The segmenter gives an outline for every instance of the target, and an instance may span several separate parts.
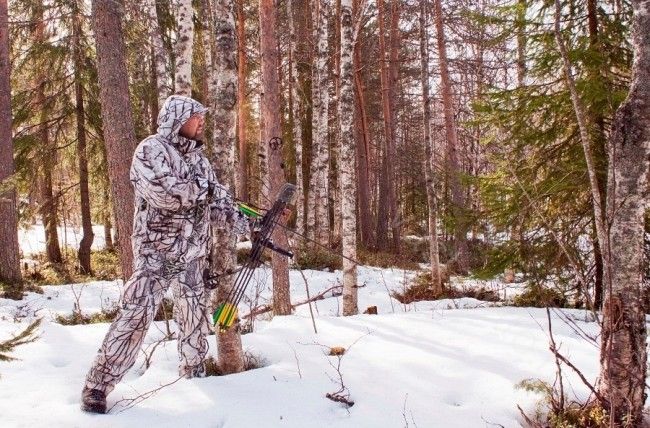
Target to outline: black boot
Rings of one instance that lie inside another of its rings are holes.
[[[86,412],[103,414],[106,413],[106,395],[103,391],[95,389],[84,388],[82,391],[81,409]]]

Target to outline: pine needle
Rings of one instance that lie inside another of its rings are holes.
[[[42,319],[39,318],[30,324],[26,329],[16,336],[5,341],[0,342],[0,361],[11,361],[16,359],[6,354],[12,352],[15,347],[25,344],[33,342],[39,338],[35,333],[36,329],[40,326]]]

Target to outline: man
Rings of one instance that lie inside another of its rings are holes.
[[[172,287],[178,330],[179,374],[187,378],[204,376],[203,361],[208,349],[207,339],[208,325],[205,292],[202,276],[210,242],[210,222],[228,221],[236,233],[245,233],[247,226],[246,217],[239,213],[225,188],[218,184],[210,164],[203,152],[202,135],[206,108],[191,98],[175,95],[166,100],[159,113],[157,134],[145,138],[136,148],[131,165],[130,178],[135,190],[135,210],[132,242],[134,257],[134,273],[124,286],[120,312],[110,327],[86,380],[82,395],[82,409],[94,413],[106,413],[106,397],[134,363],[148,329],[168,288]]]

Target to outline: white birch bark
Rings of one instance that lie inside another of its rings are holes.
[[[155,0],[144,0],[142,4],[143,11],[147,21],[147,26],[149,29],[149,39],[152,49],[154,73],[156,78],[157,104],[158,109],[161,107],[165,100],[172,92],[171,80],[169,62],[169,56],[164,46],[161,31],[158,20],[156,8],[155,4]]]
[[[291,66],[290,73],[291,79],[290,83],[292,94],[293,104],[292,108],[293,124],[293,136],[295,143],[296,175],[296,190],[297,194],[296,201],[296,228],[299,234],[304,234],[304,194],[302,161],[303,157],[303,153],[302,146],[303,142],[301,121],[303,109],[303,97],[301,96],[300,85],[298,78],[296,55],[297,49],[297,42],[294,22],[295,18],[294,13],[294,4],[296,0],[287,0],[286,3],[290,34],[290,62]]]
[[[232,190],[234,185],[235,166],[234,161],[234,147],[236,143],[237,91],[238,70],[234,4],[234,0],[213,0],[214,14],[214,40],[215,52],[212,58],[213,68],[213,75],[209,82],[214,125],[213,164],[219,182]],[[226,331],[216,331],[218,348],[218,364],[223,373],[236,373],[244,370],[244,361],[238,319],[235,325]],[[215,251],[212,255],[212,265],[216,267],[219,273],[236,269],[236,239],[229,230],[214,230],[213,238]],[[219,287],[217,293],[217,301],[223,301],[232,289],[235,276],[231,275],[219,277]]]
[[[191,0],[177,0],[177,37],[175,49],[176,53],[175,70],[175,93],[190,97],[192,88],[192,59],[194,30],[193,21],[193,9]]]
[[[312,79],[312,98],[313,108],[312,131],[312,156],[310,168],[310,181],[308,199],[308,230],[309,236],[324,245],[328,244],[329,239],[328,185],[329,163],[328,136],[329,97],[327,72],[328,46],[328,35],[327,22],[330,11],[329,0],[319,0],[314,24],[314,39],[316,43],[315,62]]]
[[[613,416],[610,426],[643,426],[643,411],[645,400],[647,365],[647,338],[643,280],[644,274],[644,215],[649,206],[650,186],[650,0],[632,0],[632,42],[634,58],[630,91],[626,100],[616,113],[609,145],[609,171],[607,193],[607,220],[611,223],[608,246],[602,245],[606,289],[601,340],[599,392],[610,405],[608,413]]]
[[[356,146],[355,135],[353,127],[354,111],[353,67],[352,59],[353,41],[352,0],[341,0],[341,34],[340,65],[340,95],[338,101],[338,110],[341,138],[341,146],[339,171],[340,193],[341,202],[340,206],[342,251],[344,256],[343,263],[343,316],[354,315],[358,313],[357,292],[357,273],[356,264],[347,258],[356,259],[356,169],[355,162]]]

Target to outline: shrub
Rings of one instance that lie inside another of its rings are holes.
[[[357,259],[361,264],[383,268],[398,268],[408,270],[415,270],[419,269],[419,258],[405,252],[400,253],[382,252],[376,252],[360,248],[357,254]]]
[[[70,315],[65,315],[57,314],[55,317],[55,321],[60,324],[68,326],[71,325],[82,325],[100,323],[106,323],[111,322],[115,319],[119,312],[119,307],[115,304],[113,307],[105,309],[97,313],[86,315],[77,310],[73,311]]]
[[[315,245],[307,245],[298,248],[294,257],[295,263],[299,265],[302,269],[306,269],[323,270],[328,269],[332,271],[342,269],[342,257],[334,252]]]
[[[464,297],[474,298],[479,300],[495,302],[501,300],[495,291],[487,289],[484,287],[460,289],[453,287],[445,286],[440,294],[433,289],[432,277],[430,272],[425,272],[416,276],[406,289],[402,292],[395,292],[391,295],[401,303],[406,304],[418,301],[445,299],[456,299]]]
[[[534,415],[527,415],[519,408],[522,415],[527,425],[532,428],[542,427],[555,428],[604,428],[609,427],[609,418],[605,409],[596,401],[581,404],[575,401],[569,401],[566,396],[561,397],[562,392],[558,391],[557,387],[538,379],[527,379],[516,385],[517,388],[543,395],[536,408]]]
[[[55,285],[85,282],[92,280],[112,280],[121,277],[121,267],[118,253],[106,250],[91,251],[91,266],[93,270],[93,275],[85,275],[78,272],[78,261],[75,249],[67,247],[63,249],[64,256],[63,263],[59,264],[55,264],[48,262],[45,253],[40,253],[33,256],[33,264],[24,263],[23,268],[23,277],[26,284],[39,285]]]
[[[513,298],[513,305],[519,307],[565,307],[567,304],[567,299],[562,293],[555,289],[549,288],[536,283],[534,283],[527,286],[525,291],[521,294]]]

